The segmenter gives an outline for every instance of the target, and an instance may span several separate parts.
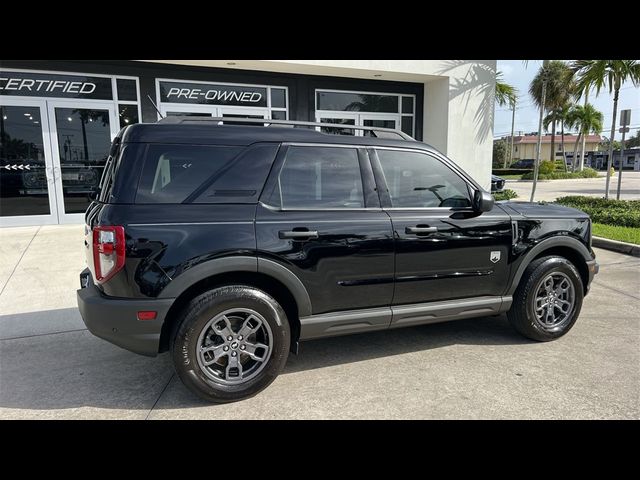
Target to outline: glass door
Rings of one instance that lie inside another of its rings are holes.
[[[57,224],[57,215],[54,186],[53,165],[48,135],[44,134],[43,125],[47,126],[47,114],[45,102],[41,100],[18,99],[14,100],[0,97],[0,225],[4,226]]]
[[[370,114],[359,114],[359,125],[370,127],[386,128],[395,129],[399,129],[399,116],[391,114]],[[364,136],[372,136],[371,131],[362,131]]]
[[[218,108],[213,106],[205,105],[171,105],[161,104],[160,108],[161,112],[164,117],[171,116],[196,116],[211,117],[218,116]]]
[[[113,138],[117,135],[119,129],[114,104],[104,102],[86,102],[87,107],[79,107],[77,102],[48,101],[49,127],[51,134],[51,146],[54,168],[54,181],[56,193],[58,217],[59,223],[76,223],[81,221],[101,178]]]
[[[354,126],[358,124],[358,114],[352,113],[340,113],[338,114],[319,114],[316,118],[316,122],[336,124],[336,128],[330,127],[320,127],[320,132],[341,135],[348,135],[353,136],[357,133],[355,130],[347,128],[340,128],[340,125]]]
[[[219,107],[219,116],[225,118],[239,118],[262,119],[269,118],[269,114],[267,109],[256,109],[246,108],[238,107],[240,108],[226,107]],[[235,122],[229,122],[225,121],[224,124],[231,125]],[[245,124],[239,124],[242,125],[247,125]]]

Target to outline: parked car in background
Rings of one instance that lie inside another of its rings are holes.
[[[492,175],[491,182],[491,191],[492,193],[497,192],[502,192],[504,189],[505,181],[506,180],[502,178],[495,175]]]
[[[534,159],[521,159],[511,164],[510,168],[531,169],[535,168],[534,167]]]

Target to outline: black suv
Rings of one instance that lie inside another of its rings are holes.
[[[332,135],[297,121],[294,128],[248,120],[241,125],[221,125],[221,118],[171,117],[156,123],[126,126],[113,142],[98,195],[86,212],[85,243],[89,268],[82,272],[77,304],[91,333],[136,353],[152,356],[170,350],[178,375],[191,390],[210,401],[228,402],[254,395],[273,381],[282,369],[290,351],[297,352],[299,341],[325,337],[506,313],[514,328],[528,338],[544,342],[565,335],[576,321],[591,280],[598,269],[591,246],[591,223],[586,213],[554,204],[498,203],[457,165],[433,148],[396,131],[358,127],[363,136]]]

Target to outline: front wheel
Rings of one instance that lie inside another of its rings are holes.
[[[277,377],[287,360],[290,341],[290,330],[286,314],[276,300],[262,291],[250,286],[227,286],[208,291],[193,299],[184,310],[181,322],[173,337],[171,349],[175,368],[182,382],[192,391],[206,400],[219,403],[241,400],[254,395],[264,389]]]
[[[574,265],[564,257],[547,256],[534,261],[528,266],[514,295],[512,307],[507,314],[509,321],[516,330],[527,338],[539,341],[550,341],[565,335],[573,326],[580,312],[583,300],[583,288],[581,279]]]

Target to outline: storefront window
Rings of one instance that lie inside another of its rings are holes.
[[[286,111],[272,111],[271,114],[271,118],[275,120],[286,120]]]
[[[137,94],[136,81],[127,79],[116,79],[117,86],[118,100],[123,101],[137,101]]]
[[[319,91],[317,94],[317,110],[345,111],[380,112],[385,113],[398,113],[398,95],[381,95],[362,93],[341,92]]]
[[[120,128],[123,128],[128,125],[132,124],[139,123],[138,110],[137,105],[121,104],[119,106],[119,118]]]
[[[271,108],[286,108],[286,93],[284,89],[271,88]]]

